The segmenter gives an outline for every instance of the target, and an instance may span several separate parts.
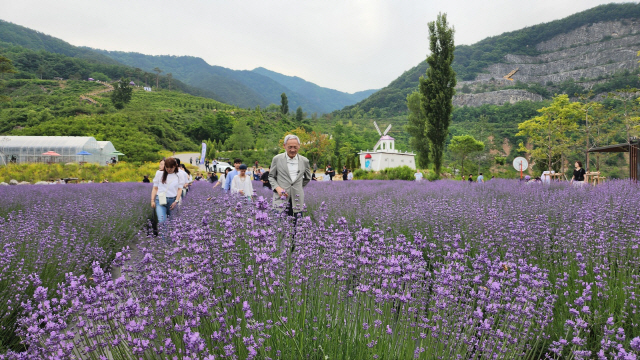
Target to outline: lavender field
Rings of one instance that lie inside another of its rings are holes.
[[[15,335],[15,324],[23,302],[40,286],[50,289],[52,295],[58,283],[64,282],[67,273],[90,275],[92,263],[108,268],[117,251],[130,243],[145,225],[151,213],[147,205],[150,188],[141,184],[88,184],[80,185],[22,186],[0,187],[0,354],[8,348],[23,349],[24,345],[17,344],[19,340]]]
[[[291,222],[270,210],[270,194],[259,188],[257,201],[251,203],[213,191],[210,185],[197,182],[171,223],[166,241],[147,234],[145,226],[150,188],[139,185],[97,184],[75,194],[60,190],[48,206],[48,194],[4,194],[2,201],[22,208],[22,213],[8,212],[3,222],[0,290],[4,299],[16,299],[5,312],[17,317],[16,334],[22,343],[0,357],[10,359],[440,359],[635,359],[640,353],[640,277],[640,186],[623,181],[585,188],[527,185],[505,180],[482,185],[447,181],[418,183],[397,181],[363,181],[310,184],[306,191],[308,214],[294,229]],[[113,279],[105,261],[111,257],[124,276]],[[114,249],[136,244],[137,252]],[[32,273],[47,274],[47,282],[37,279]],[[61,201],[66,197],[77,199],[73,206]]]

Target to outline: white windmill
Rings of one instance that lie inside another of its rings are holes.
[[[376,152],[380,147],[380,150],[388,152],[396,152],[394,143],[395,139],[388,135],[387,134],[390,130],[392,126],[390,123],[383,134],[381,131],[376,122],[374,120],[374,125],[377,131],[380,136],[380,138],[374,147],[373,151]]]
[[[378,124],[374,121],[374,125],[380,137],[378,141],[375,145],[372,151],[361,151],[358,153],[361,166],[362,169],[372,171],[378,171],[390,168],[405,166],[415,169],[415,154],[408,152],[401,152],[395,149],[395,139],[388,135],[392,125],[388,125],[384,132],[381,132]]]

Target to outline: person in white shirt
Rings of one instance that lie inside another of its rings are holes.
[[[169,158],[164,161],[164,169],[161,173],[159,170],[153,180],[153,188],[151,196],[151,207],[155,209],[158,219],[159,224],[164,223],[170,215],[172,211],[180,201],[182,193],[181,190],[184,184],[177,174],[177,164],[174,158]]]
[[[354,176],[352,171],[350,170],[349,169],[347,179],[349,180],[353,180],[353,178]]]
[[[177,173],[177,174],[180,178],[182,185],[183,183],[182,192],[182,199],[186,198],[186,194],[188,183],[188,174],[184,171],[181,166],[180,161],[181,160],[173,158],[175,159],[178,166]]]
[[[232,179],[231,186],[231,192],[234,194],[239,194],[250,199],[253,194],[252,178],[247,174],[247,166],[243,163],[239,168],[239,174]]]
[[[228,166],[224,171],[224,173],[220,175],[217,182],[215,183],[213,187],[214,189],[218,186],[222,186],[223,187],[226,180],[227,173],[228,174],[231,170],[230,166],[229,168]]]
[[[423,177],[423,175],[418,169],[414,175],[416,183],[417,182],[418,182],[422,181]]]

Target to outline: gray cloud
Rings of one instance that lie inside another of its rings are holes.
[[[181,1],[115,0],[22,0],[18,1],[0,0],[0,18],[58,37],[74,45],[158,55],[188,55],[201,57],[210,64],[236,69],[251,69],[260,66],[288,75],[295,75],[323,86],[349,92],[382,87],[425,58],[428,51],[427,22],[434,20],[439,12],[446,12],[455,28],[457,44],[472,44],[486,37],[561,18],[610,1],[604,0],[488,0],[413,1],[393,0],[330,0],[316,1],[296,0]]]

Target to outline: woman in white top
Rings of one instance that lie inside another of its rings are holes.
[[[224,170],[224,173],[220,175],[217,182],[215,183],[213,187],[214,189],[218,186],[222,186],[225,182],[227,174],[232,170],[230,169],[232,168],[228,167]]]
[[[180,190],[184,185],[177,173],[177,164],[174,158],[167,158],[164,163],[164,170],[161,172],[157,172],[153,182],[154,184],[151,196],[151,207],[155,209],[158,219],[158,223],[164,223],[170,215],[172,211],[180,201],[182,193]]]
[[[235,194],[239,194],[245,197],[251,198],[253,192],[252,179],[246,174],[247,170],[247,166],[243,163],[239,168],[239,174],[232,179],[231,184],[231,192]]]

